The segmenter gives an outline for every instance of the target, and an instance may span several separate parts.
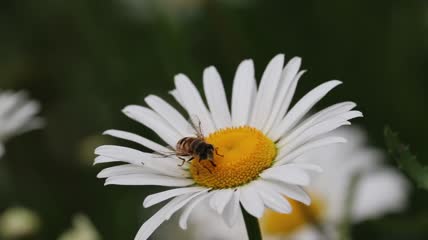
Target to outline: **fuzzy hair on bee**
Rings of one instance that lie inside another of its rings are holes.
[[[216,165],[214,161],[214,153],[219,156],[224,157],[218,153],[216,148],[211,144],[207,143],[204,136],[202,132],[201,123],[199,120],[197,120],[198,124],[196,125],[194,120],[191,120],[192,125],[196,132],[196,137],[185,137],[179,140],[176,145],[176,154],[178,157],[183,156],[188,156],[191,158],[187,159],[180,158],[184,161],[179,165],[182,166],[186,160],[189,162],[196,158],[200,161],[207,160],[214,168]]]
[[[209,161],[212,167],[216,167],[216,163],[214,161],[214,154],[222,157],[224,156],[219,154],[216,147],[211,144],[207,143],[203,134],[201,126],[201,122],[198,118],[195,122],[194,118],[189,121],[191,125],[195,131],[195,136],[191,136],[185,137],[179,140],[176,145],[175,149],[172,153],[164,156],[174,155],[178,157],[183,162],[177,165],[179,166],[183,166],[185,162],[191,162],[195,157],[199,161]],[[210,168],[204,167],[209,171],[211,172]],[[197,122],[197,124],[194,123]]]

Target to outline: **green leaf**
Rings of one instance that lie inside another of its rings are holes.
[[[403,171],[415,181],[418,187],[428,190],[428,171],[427,167],[422,165],[417,159],[416,156],[411,153],[408,146],[402,143],[399,139],[397,133],[393,132],[389,126],[386,126],[384,132],[385,140],[389,153],[392,157],[397,163],[399,167]]]

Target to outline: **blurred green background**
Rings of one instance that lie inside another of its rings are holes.
[[[428,78],[428,2],[423,0],[267,1],[245,0],[225,1],[181,0],[177,1],[113,0],[43,0],[5,0],[0,2],[0,89],[27,89],[32,97],[41,101],[43,108],[41,115],[47,120],[47,127],[10,140],[7,145],[7,153],[0,162],[0,211],[15,205],[30,207],[42,217],[42,229],[33,239],[54,239],[70,226],[71,216],[78,212],[87,213],[105,240],[132,239],[141,224],[156,208],[142,209],[143,196],[155,190],[145,187],[103,186],[103,181],[95,177],[101,167],[92,167],[94,147],[116,140],[100,135],[104,130],[114,128],[131,131],[155,138],[152,132],[124,116],[120,111],[127,104],[144,104],[143,98],[151,92],[172,101],[167,91],[173,89],[173,75],[181,72],[188,74],[200,88],[203,68],[214,64],[222,75],[229,95],[235,70],[241,59],[254,58],[258,78],[270,59],[278,53],[285,53],[287,58],[298,56],[303,57],[303,68],[309,70],[297,90],[298,97],[325,80],[340,79],[345,83],[319,104],[318,108],[337,101],[350,100],[357,102],[365,117],[354,122],[368,129],[372,144],[383,148],[383,128],[385,124],[391,125],[418,155],[420,160],[428,165],[428,147],[427,101]],[[354,239],[428,239],[428,193],[414,188],[408,210],[400,214],[389,215],[382,219],[360,223],[353,228]]]

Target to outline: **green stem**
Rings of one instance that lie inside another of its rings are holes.
[[[249,240],[262,240],[262,238],[259,223],[257,218],[255,217],[254,217],[248,213],[246,211],[241,204],[241,211],[242,211],[245,224]]]

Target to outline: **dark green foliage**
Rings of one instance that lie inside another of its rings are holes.
[[[407,175],[411,177],[418,187],[428,190],[428,168],[420,163],[416,157],[411,152],[408,145],[403,144],[398,137],[397,133],[392,131],[390,127],[386,125],[384,132],[386,145],[389,153],[392,157],[397,163],[400,169],[402,169]]]
[[[327,0],[288,1],[278,0],[249,0],[249,5],[231,6],[222,1],[204,1],[194,16],[183,18],[172,18],[157,14],[132,11],[132,16],[124,4],[125,0],[18,0],[1,0],[0,5],[0,89],[27,89],[32,97],[41,101],[43,108],[41,115],[47,119],[47,128],[22,135],[7,142],[7,153],[0,161],[0,212],[8,206],[21,205],[35,209],[43,219],[42,232],[33,239],[56,239],[70,224],[72,215],[79,212],[86,213],[100,231],[104,240],[132,239],[142,222],[154,212],[157,208],[143,209],[142,204],[144,196],[160,189],[153,187],[103,187],[103,181],[95,178],[101,167],[91,167],[91,151],[97,144],[85,146],[93,136],[100,136],[104,130],[114,128],[134,132],[157,140],[152,131],[125,117],[120,111],[127,104],[144,104],[144,96],[156,94],[173,102],[167,91],[174,87],[173,75],[181,72],[187,74],[201,90],[201,73],[206,66],[215,65],[221,74],[229,96],[236,67],[244,58],[254,58],[258,78],[270,59],[276,54],[282,52],[289,58],[296,55],[303,57],[303,68],[309,70],[299,83],[296,99],[318,84],[331,79],[343,80],[344,84],[325,98],[316,108],[347,100],[356,102],[366,117],[352,122],[367,129],[372,143],[377,146],[383,143],[382,129],[386,121],[394,126],[419,154],[420,165],[412,160],[402,162],[403,169],[412,169],[407,173],[413,178],[414,172],[425,172],[418,166],[428,164],[428,123],[427,99],[428,80],[428,3],[422,0],[351,0],[347,1]],[[417,191],[408,210],[403,213],[359,224],[352,232],[354,239],[426,239],[428,226],[424,220],[428,218],[427,191]],[[100,140],[99,144],[117,144],[139,148],[135,145],[107,137]],[[393,153],[399,157],[407,151]]]

